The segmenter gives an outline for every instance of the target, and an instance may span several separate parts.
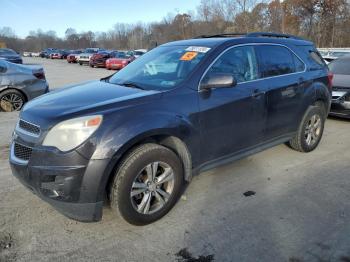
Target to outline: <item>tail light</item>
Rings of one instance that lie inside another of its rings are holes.
[[[333,85],[333,80],[334,74],[332,72],[328,72],[328,86],[331,90]]]
[[[44,72],[37,72],[33,74],[36,78],[43,80],[45,80],[46,79],[45,74]]]

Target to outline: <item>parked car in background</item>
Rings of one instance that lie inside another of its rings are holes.
[[[89,62],[90,67],[106,67],[106,60],[110,58],[116,57],[118,55],[118,51],[100,51],[99,53],[93,54]]]
[[[39,56],[42,58],[46,58],[48,57],[50,52],[55,51],[55,49],[51,48],[47,48],[45,49],[39,53]]]
[[[40,53],[38,52],[31,52],[31,56],[34,57],[39,57],[40,55]]]
[[[136,58],[137,58],[143,55],[147,52],[147,49],[136,49],[138,50],[134,50],[132,55]]]
[[[109,70],[113,69],[115,70],[119,70],[125,67],[133,61],[135,60],[135,57],[132,55],[127,55],[127,53],[125,52],[118,52],[115,56],[114,58],[110,58],[106,60],[106,68]]]
[[[82,52],[82,50],[71,50],[70,54],[68,54],[66,59],[68,63],[76,63],[77,61],[78,54],[79,56]]]
[[[333,80],[332,103],[330,115],[347,118],[350,118],[350,53],[349,55],[343,56],[333,61],[328,65],[330,70],[334,75]]]
[[[49,90],[48,84],[45,78],[45,74],[43,69],[41,66],[33,65],[20,65],[12,63],[2,60],[0,60],[0,111],[4,111],[8,112],[13,111],[19,111],[27,101],[39,96],[48,92]]]
[[[13,50],[8,48],[0,48],[0,60],[5,60],[12,63],[22,64],[23,62],[23,61],[20,55]]]
[[[346,55],[350,55],[350,48],[319,48],[318,50],[327,64],[331,62],[336,59]]]
[[[32,55],[32,53],[30,52],[23,52],[23,57],[31,57]]]
[[[61,58],[62,59],[66,59],[68,55],[72,53],[73,50],[67,50],[63,49],[65,50],[60,50]]]
[[[52,49],[54,50],[47,50],[45,53],[45,58],[50,59],[52,54],[57,53],[58,53],[58,50],[56,49]]]
[[[82,221],[99,221],[102,217],[103,208],[107,195],[113,211],[130,223],[138,225],[149,224],[163,217],[175,204],[183,192],[185,181],[189,182],[194,174],[258,152],[283,143],[300,152],[309,152],[315,150],[321,140],[331,101],[331,83],[328,69],[311,42],[289,35],[265,33],[252,33],[238,37],[230,37],[226,34],[168,43],[153,49],[110,77],[71,86],[48,94],[28,103],[21,111],[10,149],[10,163],[13,174],[32,191],[68,217]]]
[[[79,63],[81,65],[85,64],[88,65],[92,56],[98,52],[103,50],[99,48],[88,48],[84,50],[83,53],[79,54],[77,57],[77,63]]]
[[[50,54],[50,58],[53,59],[62,59],[62,53],[60,51],[56,51],[51,53]]]

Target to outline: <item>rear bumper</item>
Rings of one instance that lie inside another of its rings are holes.
[[[121,69],[125,67],[127,65],[119,64],[109,64],[105,67],[112,69]]]
[[[29,100],[31,100],[41,95],[45,94],[49,92],[49,88],[48,83],[44,80],[39,80],[34,83],[23,88],[23,90]]]
[[[105,176],[103,175],[109,165],[110,159],[100,160],[88,160],[81,156],[78,152],[74,151],[64,154],[49,150],[45,150],[33,148],[30,160],[26,163],[16,157],[14,151],[13,143],[10,152],[10,165],[14,176],[26,187],[40,198],[48,203],[58,211],[68,217],[72,219],[84,222],[91,222],[101,220],[104,195]]]

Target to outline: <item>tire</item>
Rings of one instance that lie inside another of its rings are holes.
[[[323,135],[324,125],[327,115],[324,107],[322,103],[317,103],[317,104],[308,108],[300,124],[297,132],[293,138],[287,144],[293,149],[297,151],[304,152],[310,152],[314,150],[318,145]]]
[[[79,62],[79,65],[82,66],[82,62]]]
[[[0,93],[0,111],[6,112],[19,111],[21,110],[26,100],[22,93],[17,90],[13,89],[8,89]]]
[[[159,219],[169,212],[172,207],[174,206],[181,194],[184,181],[182,163],[176,154],[168,148],[155,144],[148,143],[140,146],[131,151],[122,161],[113,179],[109,193],[111,208],[128,222],[134,225],[145,225],[153,222]],[[162,176],[168,178],[172,179],[167,182],[162,183]],[[132,196],[131,192],[141,191],[143,192]],[[149,172],[155,179],[150,183],[150,179]],[[163,192],[169,192],[166,198]],[[147,199],[150,197],[149,206]],[[157,186],[157,178],[160,179]],[[150,172],[155,169],[157,172]],[[143,186],[133,186],[137,184]],[[151,165],[157,163],[159,165]]]

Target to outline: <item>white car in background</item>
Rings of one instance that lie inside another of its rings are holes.
[[[32,53],[30,52],[23,52],[23,57],[31,57],[32,55]]]
[[[76,61],[81,65],[85,64],[89,64],[91,57],[96,53],[100,51],[102,51],[102,49],[98,48],[88,48],[84,50],[84,52],[76,56]]]
[[[148,52],[148,50],[146,49],[138,49],[133,51],[133,55],[136,59],[137,58]]]
[[[31,55],[33,57],[39,57],[40,55],[40,53],[38,52],[32,52]]]

